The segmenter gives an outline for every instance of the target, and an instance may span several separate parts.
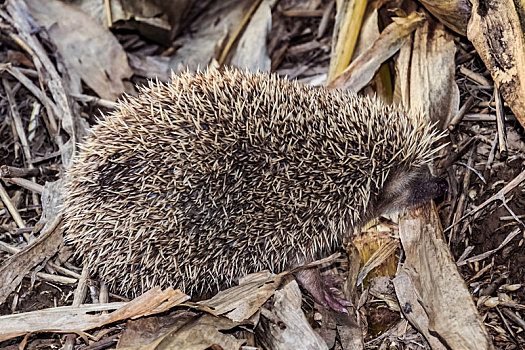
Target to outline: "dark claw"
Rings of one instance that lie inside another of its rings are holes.
[[[327,308],[340,312],[348,313],[346,307],[354,305],[350,302],[337,296],[339,292],[339,288],[336,288],[341,284],[331,277],[322,278],[317,268],[310,269],[299,271],[296,275],[298,281],[314,298],[316,302]]]
[[[354,305],[350,302],[333,294],[328,292],[329,291],[325,291],[324,296],[327,305],[324,305],[334,310],[339,312],[343,312],[348,314],[348,310],[345,308]]]

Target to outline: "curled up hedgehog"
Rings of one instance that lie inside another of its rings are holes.
[[[344,92],[311,87],[270,75],[222,68],[196,74],[186,73],[173,77],[171,83],[153,83],[141,90],[138,97],[129,97],[120,103],[118,110],[100,121],[85,140],[66,175],[66,193],[63,206],[67,241],[74,244],[77,255],[114,290],[129,295],[137,295],[156,285],[175,287],[196,295],[226,287],[243,275],[264,269],[277,273],[324,257],[338,249],[344,236],[351,234],[354,227],[382,213],[415,206],[436,197],[444,191],[444,182],[430,176],[427,164],[435,153],[434,142],[442,136],[420,116],[398,106],[388,106],[375,99]],[[316,268],[299,271],[295,278],[323,305],[342,312],[347,304],[333,293]]]

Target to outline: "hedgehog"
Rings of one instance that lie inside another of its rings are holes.
[[[384,213],[417,206],[438,196],[444,191],[443,181],[431,176],[428,165],[438,150],[434,145],[442,136],[422,115],[399,106],[388,106],[375,97],[361,97],[353,93],[308,86],[278,76],[227,68],[173,75],[170,83],[152,82],[140,89],[137,97],[125,97],[113,113],[104,117],[91,129],[66,173],[63,212],[66,241],[74,246],[76,256],[115,291],[125,295],[138,295],[154,286],[173,286],[196,296],[214,292],[231,285],[243,275],[266,269],[276,273],[311,262],[335,252],[358,225]],[[348,305],[321,276],[317,268],[307,268],[296,273],[296,279],[322,305],[342,312]]]

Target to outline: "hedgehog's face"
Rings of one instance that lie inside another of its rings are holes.
[[[445,180],[432,176],[427,166],[423,166],[418,168],[391,174],[387,180],[380,195],[378,197],[374,204],[375,215],[379,215],[401,210],[413,208],[425,203],[440,196],[446,192],[448,188],[447,184]]]

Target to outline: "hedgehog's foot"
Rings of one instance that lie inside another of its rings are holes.
[[[296,279],[314,298],[316,302],[328,308],[335,310],[335,311],[349,313],[345,307],[352,306],[352,303],[336,295],[339,291],[337,287],[334,279],[328,278],[323,278],[317,268],[312,268],[303,270],[296,273]]]

